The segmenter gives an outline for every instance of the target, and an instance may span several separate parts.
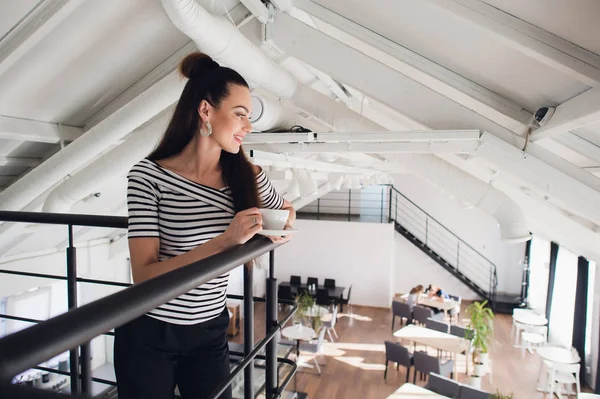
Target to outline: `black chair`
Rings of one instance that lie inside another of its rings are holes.
[[[450,334],[461,338],[471,339],[472,334],[470,330],[466,328],[454,325],[451,325],[450,330]]]
[[[324,282],[324,286],[327,288],[335,288],[336,286],[336,284],[335,279],[325,279]]]
[[[288,285],[279,285],[278,288],[278,299],[294,300],[294,297],[291,291],[291,287]]]
[[[419,351],[414,353],[413,364],[414,364],[415,372],[413,376],[413,383],[416,383],[416,373],[417,371],[421,373],[421,375],[426,374],[435,373],[439,375],[446,376],[450,375],[450,378],[453,378],[453,370],[454,364],[453,360],[449,360],[443,363],[438,357],[431,356],[424,352]]]
[[[439,375],[435,373],[430,373],[428,382],[425,388],[438,394],[445,396],[449,398],[458,398],[462,385],[453,380],[447,378]]]
[[[316,304],[320,306],[328,306],[329,304],[329,291],[326,289],[317,289],[316,294]]]
[[[423,306],[414,306],[413,309],[413,319],[421,324],[426,324],[426,320],[429,318],[433,318],[434,314],[433,310],[429,308],[421,307]]]
[[[352,286],[351,284],[348,290],[348,293],[346,298],[340,298],[339,301],[340,307],[340,311],[343,312],[343,307],[344,305],[348,305],[351,311],[351,307],[349,303],[350,298],[351,294]]]
[[[301,284],[301,277],[299,276],[292,275],[290,278],[290,285],[296,286],[300,286]]]
[[[410,370],[413,364],[413,356],[409,352],[407,348],[398,343],[387,341],[385,341],[385,348],[386,362],[384,374],[384,381],[387,377],[388,363],[391,361],[397,363],[397,370],[400,365],[406,367],[406,382],[410,381],[409,380]]]
[[[445,333],[449,333],[449,325],[446,323],[441,322],[430,318],[429,318],[425,320],[425,324],[426,328],[434,330]]]
[[[308,277],[307,280],[307,286],[310,286],[314,284],[317,288],[318,286],[318,278],[310,277]]]
[[[491,395],[489,393],[475,389],[465,385],[462,385],[461,387],[459,396],[456,398],[461,399],[490,399]]]
[[[411,307],[407,304],[402,302],[394,301],[392,303],[393,318],[392,316],[392,331],[394,330],[395,320],[397,316],[401,318],[401,325],[404,318],[408,319],[407,320],[407,324],[410,324],[412,321],[412,312]]]

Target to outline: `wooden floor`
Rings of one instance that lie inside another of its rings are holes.
[[[352,306],[353,313],[339,314],[336,329],[339,336],[335,343],[325,342],[321,362],[325,364],[319,377],[314,369],[301,368],[296,378],[296,390],[308,393],[309,399],[328,399],[332,398],[359,399],[384,399],[403,384],[406,378],[405,369],[401,367],[398,372],[392,366],[388,372],[387,382],[383,380],[384,364],[384,340],[395,340],[391,328],[391,309]],[[536,382],[541,362],[537,356],[526,353],[525,358],[521,358],[520,350],[513,348],[510,340],[511,316],[498,314],[495,321],[495,340],[489,353],[493,362],[492,382],[487,376],[483,378],[482,388],[492,393],[499,389],[506,394],[513,392],[515,399],[543,399],[544,395],[536,391]],[[264,308],[262,304],[257,304],[255,318],[257,320],[255,336],[257,340],[264,336]],[[458,356],[458,380],[465,383],[468,378],[465,374],[464,356]],[[310,364],[312,358],[301,355],[301,360]],[[243,332],[234,339],[238,342],[242,342]],[[418,386],[426,384],[417,379]],[[399,319],[395,321],[398,329]]]

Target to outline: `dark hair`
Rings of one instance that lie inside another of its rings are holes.
[[[199,131],[201,120],[198,113],[198,109],[201,101],[205,100],[214,107],[218,108],[223,100],[230,94],[229,88],[231,84],[249,87],[245,79],[237,72],[232,69],[221,66],[206,54],[195,52],[185,57],[179,65],[179,71],[188,80],[179,99],[171,120],[161,140],[148,159],[156,161],[178,154],[186,147]],[[234,207],[236,212],[249,208],[259,206],[258,193],[254,171],[242,148],[235,155],[222,150],[219,162],[221,167],[223,180],[231,191]]]

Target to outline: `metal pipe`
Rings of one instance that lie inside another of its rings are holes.
[[[9,382],[14,376],[67,350],[75,347],[111,329],[119,326],[239,266],[281,245],[263,237],[255,237],[247,243],[154,278],[65,313],[39,324],[0,339],[0,382]]]
[[[92,395],[92,382],[91,359],[91,345],[89,341],[80,346],[80,350],[81,372],[81,379],[80,383],[81,391],[84,395]]]
[[[67,291],[68,309],[71,310],[77,308],[77,280],[76,248],[73,245],[73,227],[70,223],[68,226],[68,241],[69,245],[66,249],[67,277]],[[77,346],[70,349],[70,380],[71,392],[76,394],[81,392],[80,390],[79,367],[79,355]]]
[[[50,213],[15,211],[0,211],[0,221],[5,222],[17,222],[43,224],[51,224],[94,227],[117,228],[127,229],[127,217],[105,216],[94,215],[72,214]]]
[[[212,394],[209,399],[214,399],[219,397],[226,389],[243,369],[251,362],[266,345],[275,335],[279,329],[289,321],[297,309],[297,303],[291,301],[287,301],[291,307],[290,311],[282,317],[281,321],[276,326],[270,333],[255,346],[253,351],[243,360],[238,365],[231,373],[229,377],[224,381],[221,384]]]
[[[266,336],[275,328],[277,322],[277,279],[274,278],[275,253],[272,250],[269,254],[269,276],[266,282]],[[276,393],[278,382],[277,357],[277,336],[276,336],[266,345],[266,356],[265,385],[266,399],[274,399]]]
[[[253,294],[253,279],[252,266],[250,262],[244,264],[244,318],[244,353],[246,357],[252,352],[254,345],[254,304],[252,300]],[[244,369],[244,399],[254,399],[254,389],[253,382],[254,362],[252,361],[250,365]]]

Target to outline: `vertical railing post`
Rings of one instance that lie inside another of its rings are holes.
[[[428,246],[428,218],[426,215],[426,224],[425,228],[426,226],[425,233],[425,245]]]
[[[253,286],[253,277],[252,264],[249,262],[244,265],[244,348],[244,355],[247,356],[252,352],[254,344],[254,319]],[[254,399],[253,373],[254,371],[254,359],[244,370],[244,399]]]
[[[73,245],[73,226],[68,224],[68,241],[69,245],[66,249],[67,273],[67,291],[68,309],[70,310],[77,307],[77,277],[76,254],[76,249]],[[70,379],[71,393],[76,394],[80,393],[79,366],[78,348],[74,348],[70,350]]]
[[[392,192],[393,186],[390,185],[389,187],[388,202],[388,223],[392,221],[391,215],[392,207]]]
[[[320,220],[320,196],[317,200],[317,220]]]
[[[460,253],[460,240],[458,240],[457,243],[457,253],[456,268],[457,272],[459,270],[459,266],[460,262],[459,263]]]
[[[396,192],[395,199],[395,223],[398,223],[398,215],[397,217],[398,211],[398,195]]]
[[[348,221],[351,221],[351,189],[349,189],[348,194],[349,192],[348,203]]]
[[[274,264],[275,260],[274,249],[269,254],[269,277],[267,278],[266,289],[266,334],[269,334],[277,323],[278,309],[277,286],[277,279],[274,278]],[[276,335],[266,346],[266,367],[265,372],[266,376],[265,380],[266,386],[266,399],[271,399],[275,398],[278,385],[277,356],[278,337]]]

